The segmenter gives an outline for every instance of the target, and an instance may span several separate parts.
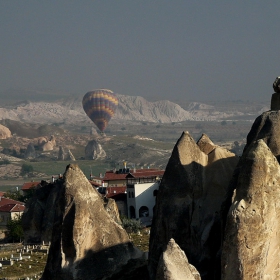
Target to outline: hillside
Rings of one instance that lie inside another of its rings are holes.
[[[197,102],[189,103],[184,110],[180,105],[166,100],[150,102],[142,97],[136,96],[117,95],[119,99],[119,104],[115,114],[110,123],[122,123],[125,121],[142,121],[154,123],[167,123],[187,121],[218,121],[226,119],[233,119],[248,118],[253,119],[257,113],[256,108],[248,108],[248,106],[239,106],[237,110],[232,108],[230,105],[226,108],[222,108],[222,110],[217,109],[215,105],[210,105]],[[50,102],[44,101],[27,101],[18,103],[14,106],[10,105],[5,107],[0,107],[0,120],[7,119],[32,123],[37,123],[50,124],[55,123],[74,124],[78,125],[83,124],[90,124],[91,122],[84,112],[81,104],[82,96],[77,97],[71,97]]]

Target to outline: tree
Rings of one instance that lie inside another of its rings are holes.
[[[23,237],[23,232],[22,223],[21,225],[22,220],[21,216],[18,215],[16,218],[10,220],[7,224],[7,231],[8,229],[7,235],[9,238],[13,240],[13,242],[21,242],[21,241]]]
[[[33,166],[25,163],[23,165],[22,163],[21,174],[24,175],[25,175],[31,172],[33,172]]]
[[[24,197],[19,190],[14,191],[8,190],[4,195],[4,197],[12,199],[18,201],[24,202]]]

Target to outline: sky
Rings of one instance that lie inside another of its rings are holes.
[[[90,90],[107,87],[116,93],[134,96],[141,96],[151,101],[168,100],[179,103],[193,101],[205,102],[219,100],[269,100],[273,91],[272,84],[277,76],[280,76],[280,46],[279,30],[280,22],[278,1],[241,1],[237,0],[233,1],[141,0],[94,0],[90,1],[58,0],[38,1],[24,0],[12,1],[0,0],[0,92],[15,89],[45,89],[83,95]]]

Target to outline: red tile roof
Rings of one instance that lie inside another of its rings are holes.
[[[29,190],[31,188],[35,187],[39,184],[41,183],[39,182],[27,182],[23,184],[21,190]]]
[[[103,181],[120,180],[124,180],[128,177],[127,176],[130,177],[131,179],[131,175],[133,176],[132,177],[137,178],[150,177],[161,176],[164,174],[164,170],[154,169],[137,169],[135,173],[133,169],[131,169],[129,173],[124,173],[126,174],[120,173],[118,173],[111,170],[106,172],[104,177],[102,179]],[[132,174],[129,176],[128,175],[128,174]]]
[[[121,193],[125,193],[126,191],[126,187],[107,187],[106,190],[106,197],[109,198],[115,196],[117,194]]]
[[[15,204],[13,205],[17,204],[24,205],[24,202],[22,202],[11,199],[3,197],[0,197],[0,207],[4,205],[11,204]]]
[[[20,204],[16,204],[12,203],[14,204],[8,204],[0,206],[0,212],[23,212],[25,208],[25,206]]]

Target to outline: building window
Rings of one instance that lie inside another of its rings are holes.
[[[139,215],[140,219],[142,217],[149,217],[149,211],[148,207],[144,206],[143,206],[141,207],[140,207],[139,211]]]
[[[132,192],[131,195],[132,198],[134,198],[134,192]]]
[[[129,198],[131,198],[131,194],[132,193],[128,192]]]
[[[153,196],[155,196],[156,197],[158,193],[158,190],[154,190],[153,192]]]

